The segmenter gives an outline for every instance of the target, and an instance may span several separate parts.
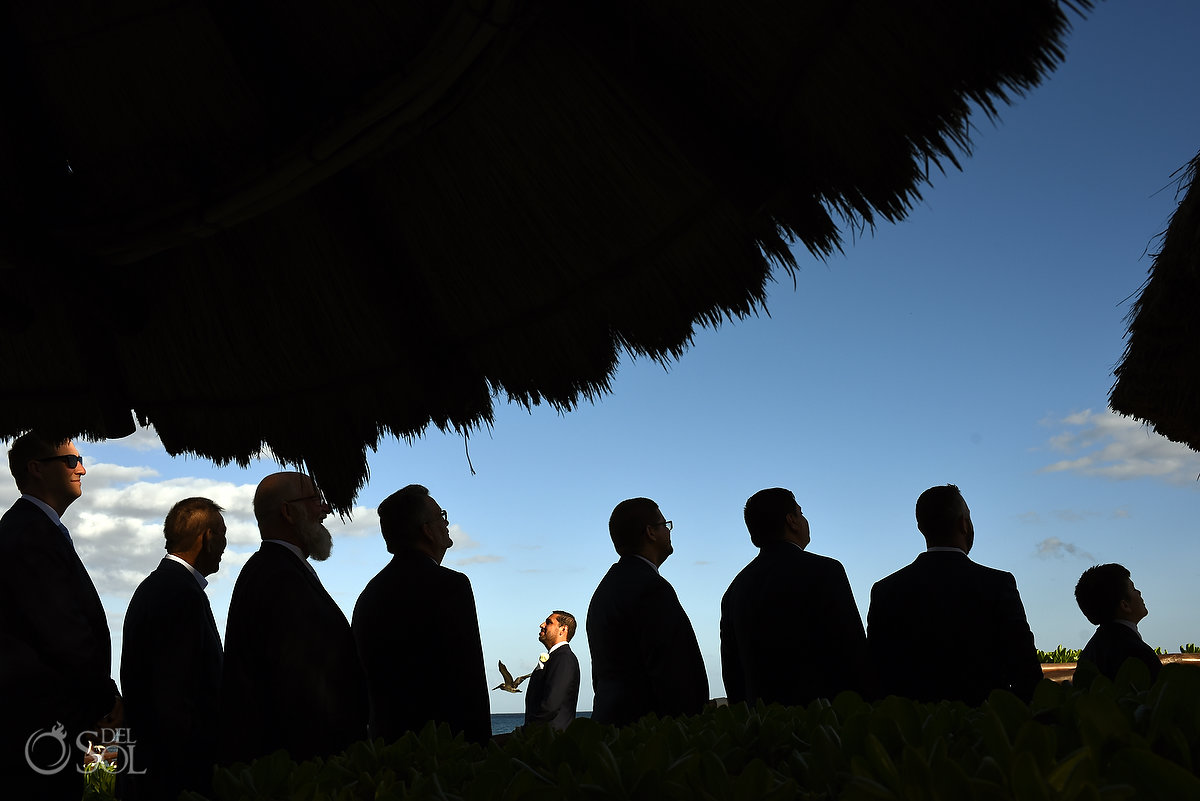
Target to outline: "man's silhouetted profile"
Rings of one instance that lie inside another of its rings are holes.
[[[672,522],[666,520],[654,500],[636,497],[617,504],[609,520],[609,533],[620,559],[608,571],[593,594],[585,621],[592,658],[594,698],[592,720],[623,726],[651,713],[676,716],[700,713],[708,698],[708,678],[694,630],[672,586],[659,574],[659,567],[674,550],[671,542]]]
[[[322,561],[329,557],[333,540],[322,522],[330,508],[309,476],[287,471],[268,476],[257,486],[253,508],[263,542],[239,572],[230,602],[226,632],[222,689],[223,733],[226,743],[225,761],[247,761],[283,748],[297,761],[335,753],[366,737],[367,707],[366,687],[350,627],[344,614],[324,588],[307,559]]]
[[[810,541],[809,525],[791,490],[776,488],[759,491],[747,501],[744,511],[746,526],[760,553],[736,576],[722,599],[720,628],[723,679],[729,703],[762,701],[805,705],[817,697],[832,698],[841,690],[865,691],[866,643],[862,622],[843,566],[838,561],[805,551]]]
[[[1080,655],[1080,659],[1093,662],[1104,676],[1114,679],[1123,663],[1131,657],[1146,664],[1152,680],[1157,677],[1162,667],[1160,657],[1142,639],[1136,625],[1149,614],[1144,600],[1132,581],[1129,570],[1118,564],[1105,564],[1089,568],[1082,575],[1075,588],[1075,596],[1078,604],[1087,619],[1098,627]]]
[[[462,732],[468,740],[482,743],[491,737],[490,709],[477,612],[468,576],[440,565],[447,550],[454,544],[449,534],[448,516],[423,486],[414,484],[397,491],[380,503],[378,510],[381,533],[393,558],[364,588],[353,611],[353,630],[370,688],[370,736],[392,741],[409,731],[420,731],[428,721],[446,722],[453,732]]]
[[[921,494],[916,505],[916,521],[928,547],[913,563],[876,583],[872,589],[867,631],[869,649],[883,692],[925,701],[958,700],[977,706],[995,689],[1009,690],[1028,701],[1043,674],[1013,574],[977,564],[967,557],[974,543],[974,529],[969,509],[957,486],[951,485],[934,487]]]

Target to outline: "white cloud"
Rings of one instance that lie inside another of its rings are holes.
[[[481,547],[481,544],[455,524],[451,524],[450,529],[450,535],[454,544],[448,554],[450,564],[461,566],[476,564],[494,563],[504,561],[504,557],[490,554],[479,554],[467,556],[460,558],[455,558],[458,552],[475,550]]]
[[[1094,556],[1072,543],[1064,542],[1056,537],[1050,537],[1037,544],[1037,556],[1044,558],[1062,558],[1067,555],[1094,562]]]
[[[1181,444],[1174,443],[1133,419],[1119,416],[1109,409],[1099,414],[1087,409],[1052,423],[1069,429],[1050,437],[1049,447],[1067,457],[1041,468],[1039,472],[1061,472],[1066,471],[1118,480],[1150,477],[1176,484],[1195,484],[1200,473],[1200,454]]]
[[[462,559],[452,560],[452,564],[456,566],[464,566],[474,564],[494,563],[504,561],[502,556],[482,554],[468,557]]]
[[[105,444],[115,445],[139,452],[150,452],[154,451],[165,452],[165,449],[153,427],[144,428],[139,426],[134,433],[126,437],[118,439],[105,440]]]
[[[167,512],[176,502],[189,497],[208,497],[223,507],[229,547],[223,559],[222,573],[234,573],[261,542],[251,505],[256,486],[193,476],[158,480],[159,472],[149,467],[101,463],[87,466],[83,493],[64,516],[77,550],[100,593],[126,598],[165,555],[162,525]],[[352,520],[343,521],[334,514],[324,521],[335,538],[378,535],[378,518],[374,508],[354,507]],[[15,498],[19,494],[11,477],[6,475],[7,497]]]

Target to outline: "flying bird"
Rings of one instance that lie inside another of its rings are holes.
[[[532,673],[517,677],[515,680],[502,661],[498,661],[498,665],[504,681],[499,685],[491,689],[502,690],[512,693],[518,693],[523,692],[517,687],[526,679],[530,677]]]

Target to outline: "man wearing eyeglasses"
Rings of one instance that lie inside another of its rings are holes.
[[[0,520],[0,549],[7,561],[0,579],[0,685],[7,691],[2,752],[8,757],[4,783],[10,798],[77,797],[82,793],[81,775],[77,770],[84,756],[75,743],[81,733],[120,726],[123,721],[122,705],[111,675],[111,640],[104,607],[60,517],[82,493],[83,460],[72,441],[52,442],[31,431],[13,441],[9,453],[10,470],[22,495]]]
[[[452,543],[447,515],[424,487],[413,483],[382,500],[377,509],[381,532],[392,559],[363,589],[353,612],[353,630],[367,677],[370,694],[370,737],[393,741],[408,731],[419,732],[429,721],[446,722],[454,733],[462,732],[468,741],[483,743],[491,737],[490,705],[475,601],[469,577],[440,564]]]
[[[723,680],[729,702],[757,702],[805,705],[817,698],[833,698],[842,690],[866,691],[866,640],[863,624],[843,565],[835,559],[807,552],[811,536],[808,522],[790,489],[772,488],[756,492],[744,505],[744,518],[752,543],[760,550],[757,556],[737,575],[722,598],[720,627]],[[763,624],[768,620],[783,624],[770,636],[764,636]]]
[[[592,720],[617,725],[632,723],[648,713],[674,716],[700,713],[709,696],[707,675],[694,630],[671,585],[659,573],[659,567],[674,550],[671,542],[672,522],[666,520],[655,502],[645,497],[624,500],[615,507],[609,522],[610,535],[620,559],[610,569],[594,592],[587,614],[586,624],[592,659],[594,697]]]
[[[333,754],[366,737],[367,709],[366,687],[350,627],[343,612],[322,585],[308,560],[323,561],[329,557],[333,541],[322,522],[331,509],[309,476],[286,471],[268,476],[259,484],[254,497],[254,511],[263,544],[246,562],[236,580],[228,611],[221,695],[226,746],[224,761],[247,761],[283,748],[297,761]]]

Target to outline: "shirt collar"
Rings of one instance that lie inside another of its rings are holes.
[[[42,500],[32,495],[26,493],[21,495],[21,498],[26,500],[32,503],[44,512],[56,526],[62,526],[61,519],[57,512]]]
[[[554,646],[548,649],[548,654],[552,654],[556,650],[563,646],[565,646],[569,643],[565,640],[562,640],[554,645]]]
[[[268,543],[272,543],[280,545],[284,547],[294,554],[299,560],[311,569],[307,559],[299,547],[287,541],[276,539],[266,539],[262,541]]]
[[[632,556],[636,558],[641,560],[651,567],[658,575],[659,573],[659,568],[655,564],[645,557],[639,554],[633,554]]]
[[[926,553],[941,552],[955,552],[967,556],[967,552],[959,548],[951,546],[928,546]]]
[[[194,566],[175,554],[167,554],[166,559],[171,560],[184,566],[190,571],[202,589],[206,588],[208,584],[207,579]]]
[[[1114,622],[1126,626],[1131,629],[1136,633],[1140,634],[1136,623],[1132,621],[1120,618],[1114,620]]]

